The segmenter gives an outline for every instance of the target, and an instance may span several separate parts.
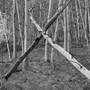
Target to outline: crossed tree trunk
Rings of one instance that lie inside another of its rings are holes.
[[[39,42],[43,37],[42,32],[33,42],[32,44],[22,56],[18,58],[16,62],[12,67],[3,77],[3,79],[4,77],[7,81],[9,77],[14,73],[18,71],[18,67],[26,57],[29,53],[33,51],[33,49],[37,46]],[[63,3],[62,9],[58,9],[58,10],[55,14],[46,24],[44,28],[44,32],[46,32],[48,29],[55,21],[58,17],[68,5],[69,4],[71,0],[68,0],[64,5]]]

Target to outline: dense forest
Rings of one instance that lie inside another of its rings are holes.
[[[90,90],[90,0],[0,0],[0,90]]]

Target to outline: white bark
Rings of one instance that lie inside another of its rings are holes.
[[[25,17],[24,30],[24,52],[26,52],[27,48],[27,0],[25,0]],[[23,62],[23,70],[25,70],[25,63],[26,57],[25,60]]]
[[[77,20],[77,24],[78,36],[77,38],[79,39],[80,35],[79,30],[79,21],[78,23],[79,19],[79,15],[78,11],[77,0],[75,0],[75,4],[76,12]]]
[[[5,37],[6,40],[8,53],[9,59],[11,62],[11,55],[9,46],[7,34],[8,30],[7,32],[7,19],[6,18],[2,18],[3,28],[3,30]]]
[[[47,57],[48,53],[47,54],[48,50],[47,52],[48,49],[48,43],[46,39],[45,46],[45,61],[47,61],[47,59],[48,55]],[[52,0],[49,0],[49,7],[47,20],[48,21],[50,17],[50,13],[51,9]],[[48,34],[48,30],[46,33]]]
[[[88,1],[88,15],[89,27],[89,38],[90,36],[90,15],[89,4],[89,0]]]
[[[27,0],[25,0],[25,24],[24,28],[25,26],[24,31],[24,53],[27,49]]]
[[[19,9],[18,5],[17,0],[16,1],[16,6],[18,19],[19,26],[19,30],[21,42],[22,48],[22,54],[24,53],[24,49],[23,46],[24,48],[23,44],[23,40],[22,33],[21,26],[20,22],[21,24],[20,18]]]
[[[67,10],[65,9],[63,14],[64,18],[64,27],[63,25],[64,33],[64,49],[67,50],[67,14],[66,16]],[[64,0],[64,4],[65,2],[67,0]]]
[[[17,54],[16,56],[16,36],[15,33],[16,35],[15,26],[14,20],[15,8],[15,0],[13,0],[13,58],[16,58]]]
[[[56,21],[56,26],[54,36],[53,41],[55,42],[57,37],[58,25],[58,18]],[[51,63],[53,63],[53,58],[54,52],[54,48],[52,48],[51,51]],[[59,0],[58,9],[60,6],[59,5],[61,4],[62,0]]]
[[[70,33],[69,22],[69,18],[70,20],[69,15],[69,7],[66,8],[67,12],[67,50],[69,53],[70,49]]]
[[[88,22],[88,0],[85,0],[85,24],[86,36],[87,34]],[[88,37],[87,35],[87,40],[88,52],[90,49],[89,48],[89,44]]]
[[[87,46],[89,51],[89,44],[87,35],[84,23],[84,20],[82,14],[80,3],[80,0],[78,0],[80,12],[80,14],[83,26],[85,36],[86,42],[87,40]],[[86,11],[85,10],[85,12],[86,12]]]

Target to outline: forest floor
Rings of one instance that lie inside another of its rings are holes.
[[[28,62],[29,66],[27,67],[27,71],[23,71],[15,73],[11,76],[7,82],[4,82],[4,83],[0,89],[1,90],[90,90],[90,80],[89,80],[83,75],[73,66],[70,63],[66,58],[56,51],[54,53],[54,63],[52,68],[52,66],[49,62],[45,62],[44,59],[44,48],[39,48],[32,51],[33,52],[28,55]],[[81,63],[88,69],[90,70],[90,53],[89,55],[86,48],[73,48],[71,51],[76,59]],[[0,64],[0,69],[1,75],[5,74],[11,67],[11,65],[7,64]],[[50,51],[49,49],[48,54],[49,60],[50,58]],[[1,80],[0,80],[1,82],[3,81]],[[6,58],[6,55],[5,56]]]

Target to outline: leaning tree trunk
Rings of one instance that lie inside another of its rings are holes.
[[[15,0],[13,0],[13,58],[16,58],[17,57],[16,48],[16,37],[15,24],[14,16],[15,14]]]

